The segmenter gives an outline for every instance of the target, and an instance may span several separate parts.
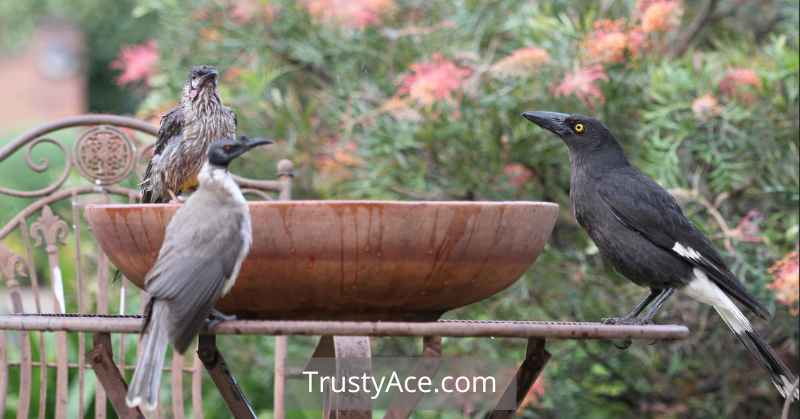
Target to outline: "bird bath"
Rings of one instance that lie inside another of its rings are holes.
[[[530,267],[542,250],[553,228],[558,211],[557,204],[542,202],[406,202],[384,201],[262,201],[249,203],[253,228],[253,244],[235,286],[217,305],[221,311],[244,318],[272,319],[357,320],[433,320],[446,311],[484,299],[510,286]],[[147,272],[156,260],[168,222],[178,207],[174,204],[148,204],[144,205],[86,205],[86,216],[102,249],[126,277],[141,288]]]

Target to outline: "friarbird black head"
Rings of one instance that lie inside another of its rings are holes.
[[[209,146],[208,157],[209,163],[215,166],[222,167],[227,167],[231,161],[257,146],[274,143],[270,140],[261,138],[249,138],[245,136],[241,136],[237,139],[233,138],[220,139],[214,142]]]
[[[524,112],[522,116],[541,127],[554,133],[562,139],[572,151],[593,150],[601,149],[608,146],[619,148],[618,144],[611,133],[601,122],[594,118],[582,115],[542,111],[534,111],[532,112]]]
[[[191,101],[195,101],[198,97],[210,95],[216,93],[218,71],[213,66],[207,65],[200,65],[192,68],[187,79],[185,89],[186,89],[185,93]]]

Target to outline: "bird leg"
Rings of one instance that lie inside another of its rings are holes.
[[[208,330],[212,330],[220,323],[227,321],[237,320],[237,315],[227,315],[214,308],[212,308],[211,312],[206,325]]]
[[[666,301],[674,292],[674,288],[668,288],[664,289],[652,289],[650,294],[640,303],[636,306],[632,312],[621,318],[609,318],[603,319],[603,323],[608,324],[641,325],[650,323],[652,319],[660,309]],[[632,340],[628,338],[623,340],[619,345],[615,344],[618,349],[625,350],[631,346]],[[644,309],[647,308],[647,310],[643,316],[639,316]]]
[[[661,292],[661,290],[651,289],[650,294],[638,304],[637,304],[631,312],[621,317],[602,318],[602,323],[607,324],[635,324],[637,317]]]
[[[168,189],[167,191],[171,198],[172,199],[168,202],[171,204],[176,204],[174,203],[183,204],[186,200],[186,199],[179,195],[177,197],[173,191]]]
[[[657,313],[670,296],[675,292],[674,288],[667,288],[662,290],[654,300],[643,316],[639,317],[643,324],[650,323],[653,318]]]

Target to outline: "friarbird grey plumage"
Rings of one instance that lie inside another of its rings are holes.
[[[551,112],[524,112],[525,118],[559,136],[568,146],[571,165],[570,197],[575,217],[596,244],[601,255],[620,273],[637,284],[651,288],[651,294],[629,314],[620,318],[605,319],[609,323],[641,324],[650,321],[666,300],[677,290],[681,290],[694,299],[713,306],[733,333],[768,371],[772,382],[784,397],[788,397],[796,378],[774,351],[756,332],[736,303],[765,319],[769,316],[766,308],[751,296],[726,265],[711,243],[685,216],[673,197],[654,181],[629,163],[620,145],[608,129],[599,121],[591,117]],[[795,389],[792,395],[797,400],[799,392]]]
[[[236,120],[234,112],[223,104],[217,93],[217,71],[214,67],[203,65],[192,68],[185,83],[180,104],[166,113],[161,120],[153,155],[145,171],[140,187],[143,203],[166,202],[183,192],[193,189],[197,184],[197,176],[205,160],[207,149],[211,141],[220,138],[234,138],[236,134]]]
[[[140,344],[141,351],[126,400],[131,407],[142,404],[150,411],[157,406],[159,384],[164,361],[167,343],[171,342],[177,352],[183,353],[209,317],[217,300],[228,292],[235,282],[242,262],[249,251],[252,239],[250,215],[245,199],[228,170],[228,165],[232,160],[258,145],[271,143],[267,140],[241,138],[225,138],[213,142],[209,148],[207,161],[200,171],[198,188],[176,212],[170,221],[157,260],[145,278],[145,289],[151,297],[145,309],[145,319]]]

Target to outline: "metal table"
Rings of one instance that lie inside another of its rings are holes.
[[[441,354],[441,337],[475,338],[498,337],[527,339],[526,355],[515,375],[516,387],[504,390],[519,404],[544,367],[550,356],[545,347],[546,339],[627,339],[672,340],[686,338],[690,331],[683,325],[612,325],[582,322],[441,320],[433,322],[386,322],[233,320],[221,323],[214,328],[213,333],[200,335],[198,354],[235,418],[256,418],[255,413],[227,367],[223,355],[216,348],[216,335],[229,335],[322,336],[312,358],[346,358],[371,358],[370,338],[392,336],[423,337],[422,359],[440,358]],[[64,332],[93,332],[93,345],[88,358],[119,416],[123,418],[143,418],[140,410],[128,408],[125,404],[126,384],[113,359],[110,333],[139,333],[143,319],[139,316],[111,316],[22,314],[0,316],[0,330]],[[371,409],[342,411],[327,410],[322,414],[326,418],[372,418]],[[412,412],[407,399],[390,407],[385,418],[408,418]],[[512,417],[515,410],[495,409],[489,417],[494,418]],[[284,381],[286,371],[276,371],[276,383]],[[420,400],[411,400],[411,406]]]

